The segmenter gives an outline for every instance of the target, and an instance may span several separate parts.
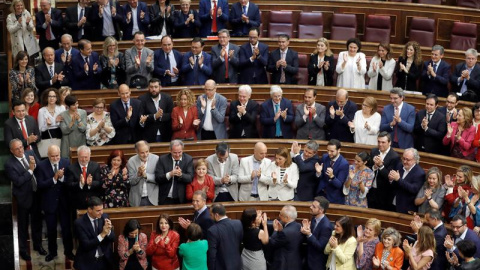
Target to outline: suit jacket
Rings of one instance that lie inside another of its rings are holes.
[[[71,65],[72,61],[68,62],[63,62],[61,57],[65,52],[63,48],[60,48],[55,51],[55,61],[56,63],[60,63],[64,65],[63,73],[66,77],[67,78],[69,83],[72,83],[75,79]],[[76,55],[80,53],[78,49],[72,47],[70,53],[71,51],[71,59],[73,59]]]
[[[231,102],[230,106],[229,121],[229,128],[230,134],[229,138],[242,138],[242,130],[246,138],[258,138],[257,119],[259,107],[258,103],[254,100],[248,100],[246,108],[246,113],[240,117],[238,113],[237,105],[238,107],[240,105],[240,101],[236,100]]]
[[[52,84],[50,82],[52,77],[44,61],[35,67],[35,83],[39,91],[38,93],[41,97],[41,93],[48,88],[60,88],[61,86],[65,86],[69,85],[69,81],[66,76],[62,81],[58,81]],[[67,75],[66,69],[62,63],[56,62],[54,64],[54,73],[59,74],[62,72],[63,75]]]
[[[79,35],[81,35],[80,37],[86,39],[90,40],[92,37],[92,28],[93,26],[89,18],[91,18],[91,11],[92,11],[91,7],[86,6],[84,9],[84,15],[87,19],[83,27],[83,36],[79,31],[82,29],[78,25],[78,19],[80,14],[78,14],[78,5],[68,7],[65,11],[66,15],[64,23],[68,33],[73,37],[73,42],[78,42],[79,39]]]
[[[165,53],[162,48],[154,51],[154,66],[153,77],[160,79],[162,86],[168,86],[172,83],[170,75],[166,75],[166,70],[170,70],[170,63],[167,57],[166,59]],[[182,54],[178,51],[173,49],[171,52],[174,56],[176,63],[176,67],[179,72],[177,80],[177,83],[180,82],[181,74],[180,72],[182,60]]]
[[[192,140],[197,140],[197,134],[198,126],[194,126],[193,123],[194,120],[198,119],[198,112],[196,106],[189,107],[186,117],[182,107],[177,106],[173,108],[171,116],[172,120],[172,125],[171,127],[173,132],[172,139],[180,139],[185,140],[185,139],[189,140],[194,139]],[[183,120],[183,124],[181,126],[179,120],[178,120],[180,116]]]
[[[307,244],[307,265],[309,270],[318,269],[325,269],[326,263],[328,257],[324,253],[325,248],[332,234],[333,227],[330,221],[326,215],[324,216],[314,230],[313,223],[314,218],[312,218],[312,222],[311,231],[312,235],[306,238]]]
[[[421,124],[426,115],[426,111],[425,109],[418,112],[416,116],[415,125],[415,132],[416,136],[415,143],[415,148],[421,151],[438,154],[442,154],[442,147],[438,147],[442,144],[442,140],[446,133],[447,127],[445,115],[437,110],[435,112],[428,123],[426,132],[421,126]]]
[[[215,96],[216,103],[215,104],[215,109],[211,111],[213,130],[215,133],[217,139],[226,139],[227,137],[226,129],[225,124],[225,117],[227,105],[227,99],[220,94],[216,93]],[[201,140],[201,130],[203,127],[205,120],[206,113],[201,111],[201,106],[200,95],[197,101],[197,107],[198,115],[201,121],[198,131],[197,137]],[[206,93],[201,96],[207,101]]]
[[[206,160],[208,164],[208,174],[212,176],[215,186],[215,197],[219,194],[219,189],[222,185],[221,180],[225,175],[230,175],[230,183],[225,185],[226,187],[232,197],[235,201],[238,201],[238,183],[239,165],[238,156],[233,153],[229,153],[229,156],[225,162],[224,169],[224,175],[221,174],[220,164],[216,155],[216,154],[209,155]]]
[[[304,240],[304,238],[300,231],[301,225],[294,221],[285,225],[282,231],[275,231],[272,235],[269,240],[269,246],[273,248],[275,255],[272,264],[272,269],[284,270],[295,269],[302,269],[302,261],[301,246]]]
[[[4,167],[6,176],[12,183],[12,194],[17,200],[17,204],[21,207],[25,208],[29,208],[32,206],[34,199],[34,194],[32,182],[33,180],[33,175],[28,172],[20,161],[14,156],[12,154],[6,162]],[[24,154],[27,163],[29,163],[30,156],[33,156],[37,165],[39,161],[33,151],[25,151]],[[37,188],[38,186],[38,180],[37,182]]]
[[[8,150],[10,141],[15,138],[21,140],[25,149],[28,147],[27,140],[24,139],[21,127],[15,117],[11,117],[5,121],[4,132],[4,139]],[[37,122],[32,116],[26,115],[24,119],[25,120],[26,130],[28,135],[34,134],[38,137],[37,141],[30,144],[31,147],[37,157],[41,157],[38,151],[37,143],[41,140],[41,135],[38,127]]]
[[[208,230],[215,224],[215,223],[213,219],[212,220],[208,206],[203,212],[198,215],[196,219],[195,219],[191,221],[193,222],[200,226],[202,230],[202,239],[207,239]]]
[[[240,160],[239,172],[238,177],[238,183],[240,184],[239,195],[239,201],[248,201],[252,192],[252,184],[251,173],[253,170],[253,165],[254,155],[245,157]],[[268,186],[266,183],[267,174],[262,174],[258,182],[257,188],[259,197],[261,201],[268,201]],[[262,172],[266,172],[271,163],[272,163],[270,159],[264,158],[261,162],[259,167]]]
[[[273,100],[271,98],[261,104],[260,121],[263,127],[263,138],[275,138],[276,130],[276,123],[274,120],[275,115],[274,108]],[[280,110],[284,110],[287,109],[287,116],[285,119],[281,117],[276,120],[281,122],[281,129],[283,138],[288,139],[293,138],[293,133],[291,125],[294,119],[294,114],[291,101],[287,99],[282,97],[280,104]]]
[[[79,244],[77,248],[74,264],[75,269],[82,270],[91,269],[91,264],[95,259],[95,255],[98,247],[100,247],[104,255],[105,260],[111,265],[113,261],[112,247],[115,240],[115,234],[113,229],[100,243],[97,237],[99,233],[96,233],[88,216],[88,214],[85,214],[76,220],[74,226],[76,234]],[[102,216],[99,220],[99,230],[101,231],[105,223],[105,219],[110,217],[106,214],[102,214]]]
[[[400,113],[400,117],[402,121],[392,128],[389,124],[393,121],[394,111],[394,107],[390,104],[384,107],[381,120],[380,131],[385,131],[390,132],[391,137],[393,143],[395,136],[395,130],[397,130],[397,136],[398,140],[399,148],[406,149],[414,146],[413,137],[413,133],[415,122],[415,107],[403,101],[403,106]]]
[[[285,173],[283,177],[280,177],[280,172],[281,168],[273,161],[267,169],[266,176],[266,180],[261,182],[265,183],[269,186],[268,191],[268,195],[269,199],[277,199],[281,201],[291,201],[295,199],[295,189],[297,188],[299,177],[299,171],[297,166],[294,162],[288,167],[285,168]],[[273,179],[271,176],[274,171],[277,176],[277,180],[274,184]],[[285,179],[285,174],[287,176]],[[284,182],[286,178],[286,184],[285,182]]]
[[[288,48],[285,58],[287,65],[285,68],[279,67],[281,68],[276,68],[276,62],[281,59],[281,53],[279,48],[271,52],[268,59],[268,64],[267,69],[271,74],[271,84],[279,84],[281,77],[281,71],[283,68],[285,75],[285,84],[297,84],[297,78],[296,78],[298,71],[298,53],[292,49]]]
[[[141,129],[139,123],[140,116],[142,112],[142,102],[137,99],[130,98],[129,104],[132,108],[133,106],[132,115],[129,121],[126,120],[126,114],[125,107],[121,99],[114,100],[110,106],[110,115],[113,126],[115,128],[116,134],[113,140],[113,144],[121,144],[134,143],[141,139]]]
[[[307,65],[308,71],[308,84],[311,85],[316,85],[317,83],[317,76],[320,70],[318,67],[318,54],[313,54],[310,56],[310,60],[308,66]],[[332,55],[330,56],[325,56],[324,59],[325,62],[329,62],[329,68],[330,69],[326,70],[322,67],[321,69],[323,73],[324,77],[324,86],[333,86],[333,75],[335,70],[334,61],[334,56]]]
[[[467,85],[467,90],[469,89],[474,91],[477,95],[480,95],[480,66],[476,63],[470,74],[470,79],[465,81],[466,87]],[[450,76],[450,80],[452,88],[452,91],[455,92],[460,93],[464,82],[464,80],[459,81],[459,79],[463,70],[467,70],[467,67],[465,63],[461,63],[456,65],[454,73]]]
[[[343,142],[354,142],[354,137],[349,128],[348,123],[349,121],[353,121],[355,114],[358,109],[357,104],[349,99],[343,107],[344,117],[342,118],[335,114],[334,118],[331,118],[329,111],[329,109],[332,105],[336,111],[340,108],[336,101],[330,101],[325,109],[328,110],[325,114],[325,122],[327,126],[327,140],[332,139],[337,139]]]
[[[445,106],[441,107],[438,107],[437,110],[442,113],[446,116],[447,116],[447,107]],[[447,124],[452,122],[456,122],[456,118],[453,118],[453,113],[449,113],[450,115],[450,119],[447,123]],[[457,109],[458,111],[458,108]]]
[[[301,153],[293,158],[293,160],[297,165],[299,172],[299,180],[297,186],[297,196],[299,201],[313,201],[317,191],[318,183],[315,174],[316,174],[315,165],[318,162],[320,162],[320,159],[317,154],[310,158],[305,160],[302,159],[302,153]]]
[[[467,231],[464,239],[462,240],[467,240],[471,241],[476,245],[474,246],[479,247],[480,245],[480,239],[476,233],[472,230],[467,228]],[[480,249],[477,248],[477,250],[474,256],[472,257],[476,258],[480,258]],[[456,247],[455,251],[454,251],[458,258],[460,258],[459,255],[458,249]],[[454,241],[456,238],[455,236],[455,238]]]
[[[58,170],[63,169],[65,170],[64,176],[62,181],[58,180],[54,182],[53,178],[55,174],[53,170],[52,166],[49,160],[47,158],[39,163],[35,171],[35,175],[37,180],[38,187],[41,191],[42,197],[42,209],[45,213],[49,213],[51,214],[56,213],[58,208],[67,209],[69,204],[68,200],[67,189],[65,186],[65,181],[67,177],[68,168],[70,164],[69,160],[65,158],[61,158],[58,164]]]
[[[385,156],[383,160],[383,167],[375,170],[373,166],[373,158],[381,154],[378,148],[373,148],[370,155],[371,159],[370,166],[374,172],[375,176],[374,181],[376,184],[376,190],[375,194],[376,198],[372,198],[373,192],[368,192],[367,197],[369,202],[369,206],[372,200],[378,205],[380,209],[388,211],[394,211],[394,207],[392,205],[392,199],[394,196],[394,191],[391,187],[388,177],[389,172],[395,169],[400,162],[400,155],[391,148]],[[372,189],[374,189],[373,186],[375,184],[372,184]]]
[[[225,73],[226,73],[225,60],[221,60],[221,54],[222,46],[219,44],[212,46],[211,50],[212,62],[212,71],[213,69],[212,76],[216,83],[230,83],[234,84],[238,82],[238,77],[239,57],[240,47],[234,44],[229,43],[228,49],[229,51],[233,50],[234,52],[232,57],[228,56],[228,81],[226,80]]]
[[[212,32],[212,24],[213,20],[210,14],[210,12],[213,8],[210,0],[200,0],[199,5],[199,15],[201,23],[200,32],[200,37],[206,37],[211,35],[215,35],[217,34]],[[227,0],[216,0],[217,11],[220,7],[222,11],[222,15],[216,17],[217,32],[222,29],[227,29],[227,24],[229,20],[229,8]]]
[[[207,236],[208,244],[208,269],[213,270],[238,270],[242,269],[242,262],[239,251],[240,245],[243,239],[243,228],[242,223],[238,220],[234,220],[226,218],[219,221],[209,228]]]
[[[142,50],[140,63],[140,67],[137,68],[135,62],[135,57],[138,56],[138,49],[134,46],[131,48],[126,50],[125,53],[126,72],[127,76],[126,85],[130,85],[131,78],[137,75],[140,75],[146,78],[147,82],[152,78],[152,73],[154,69],[154,52],[151,50],[145,47]],[[146,65],[146,60],[148,56],[153,57],[149,65]]]
[[[247,17],[249,18],[249,22],[245,23],[242,21],[243,7],[240,2],[235,2],[232,6],[230,17],[230,23],[233,29],[232,34],[234,36],[248,36],[249,30],[254,27],[259,27],[261,23],[261,19],[260,12],[258,7],[255,3],[249,2],[247,13]]]
[[[430,269],[435,270],[444,270],[448,262],[447,261],[445,253],[446,249],[444,245],[444,241],[447,234],[447,231],[443,223],[442,225],[433,231],[436,242],[436,255],[430,267]]]
[[[63,23],[62,14],[61,10],[51,7],[50,14],[52,20],[50,26],[53,33],[52,40],[60,41],[63,29],[62,25]],[[35,15],[36,28],[36,32],[39,37],[39,45],[42,50],[48,46],[48,41],[46,35],[46,29],[42,27],[45,22],[45,13],[41,10]]]
[[[159,156],[155,154],[151,153],[148,156],[146,167],[146,178],[140,177],[137,175],[138,169],[142,164],[142,162],[137,154],[128,160],[127,167],[129,175],[130,186],[129,199],[131,207],[136,207],[140,206],[143,188],[145,181],[147,185],[147,193],[150,203],[154,205],[158,205],[158,195],[159,189],[158,185],[155,180],[155,172]]]
[[[162,205],[167,198],[168,194],[173,183],[175,183],[172,196],[180,201],[180,203],[185,203],[185,189],[186,185],[192,182],[193,178],[194,171],[193,164],[193,160],[191,156],[185,153],[183,153],[179,166],[182,171],[182,176],[173,178],[173,176],[169,179],[167,179],[167,174],[172,170],[174,165],[171,153],[160,156],[159,160],[156,167],[155,174],[155,180],[159,186],[159,198],[158,204]]]
[[[241,46],[239,55],[240,75],[239,82],[243,84],[268,84],[266,69],[268,62],[269,52],[268,45],[267,45],[258,41],[257,45],[260,52],[259,56],[253,62],[249,60],[253,54],[251,44],[247,43]]]
[[[107,37],[103,35],[103,17],[99,17],[99,7],[98,3],[94,2],[91,7],[90,18],[86,18],[93,24],[93,39],[97,41],[104,41],[105,37]],[[121,6],[120,1],[116,1],[115,7],[116,9],[116,14],[112,18],[112,22],[114,29],[115,33],[114,37],[118,40],[120,40],[120,34],[122,31],[124,18],[123,17],[123,10]],[[110,7],[112,8],[113,0],[109,0]]]
[[[395,87],[399,87],[405,90],[416,91],[417,91],[417,81],[421,74],[422,66],[423,65],[416,65],[414,62],[411,66],[408,73],[406,73],[402,70],[400,70],[399,64],[401,63],[406,66],[406,61],[408,60],[401,57],[399,57],[398,62],[396,69],[396,76],[397,80],[395,84]]]
[[[190,9],[188,14],[185,14],[181,11],[177,12],[175,15],[174,21],[175,37],[180,38],[192,38],[198,36],[198,29],[200,28],[201,24],[198,13],[196,10]],[[189,14],[193,14],[194,16],[194,20],[189,22],[189,24],[185,25],[186,20],[189,16]]]
[[[402,162],[397,165],[397,169],[400,174],[400,180],[391,182],[392,188],[395,192],[396,212],[407,214],[409,210],[410,211],[417,212],[418,208],[414,203],[415,198],[425,181],[425,171],[418,164],[413,167],[404,178],[402,178],[405,172]]]
[[[433,63],[430,59],[429,61],[425,61],[422,73],[422,93],[425,95],[431,93],[435,94],[440,97],[447,97],[449,92],[448,88],[448,84],[450,77],[450,65],[444,60],[442,60],[436,70],[436,77],[429,76],[427,72],[430,63],[433,67]]]
[[[122,27],[123,33],[123,40],[133,40],[133,16],[137,16],[137,20],[138,30],[142,32],[147,36],[148,34],[148,27],[150,23],[149,11],[146,3],[144,2],[138,1],[137,7],[136,14],[133,14],[131,6],[128,3],[123,6],[123,29]],[[127,23],[127,14],[132,11],[132,16],[130,21],[131,22]],[[139,17],[142,10],[145,14],[143,20]]]
[[[150,23],[149,30],[149,35],[160,35],[164,26],[164,23],[166,23],[166,31],[167,35],[172,35],[173,31],[173,26],[176,12],[174,5],[170,4],[171,10],[169,14],[160,14],[161,10],[157,0],[153,5],[150,5],[149,10]],[[163,19],[166,15],[166,20]]]
[[[191,51],[184,54],[182,59],[181,72],[183,76],[183,81],[182,79],[184,85],[204,85],[209,78],[212,73],[211,62],[211,58],[210,54],[206,53],[207,52],[202,51],[202,57],[204,60],[203,65],[197,67],[195,65],[192,67],[189,60],[190,57],[194,57]],[[195,68],[199,68],[196,72]]]
[[[71,63],[73,74],[75,80],[71,82],[72,90],[91,90],[100,88],[100,82],[102,71],[101,65],[99,61],[99,55],[95,52],[91,52],[91,56],[88,56],[89,66],[88,73],[86,73],[84,68],[85,60],[81,53],[77,54],[76,56],[72,56],[72,63]],[[96,72],[93,69],[94,64],[98,65]]]
[[[87,176],[92,174],[92,184],[90,187],[86,184],[80,189],[80,176],[82,173],[82,168],[78,162],[71,164],[66,171],[67,173],[67,177],[65,181],[65,185],[69,188],[70,192],[70,196],[74,209],[87,209],[87,201],[89,197],[95,196],[100,197],[100,195],[103,195],[102,183],[100,175],[100,168],[99,164],[93,161],[89,161],[86,172]]]
[[[160,93],[159,109],[160,107],[163,111],[163,114],[161,118],[155,119],[154,115],[157,111],[157,110],[149,92],[139,97],[139,99],[142,103],[142,111],[141,115],[147,115],[148,117],[144,125],[143,131],[144,139],[149,142],[155,142],[157,133],[159,130],[162,137],[162,142],[169,142],[172,136],[171,129],[172,124],[171,121],[171,115],[174,104],[172,99],[170,95],[165,93]]]
[[[333,165],[334,178],[329,180],[329,176],[326,173],[327,168],[330,168],[331,160],[328,154],[324,154],[321,159],[321,164],[323,164],[323,168],[322,172],[318,178],[319,184],[317,190],[317,195],[324,196],[328,199],[330,203],[345,204],[345,197],[343,193],[343,183],[347,180],[349,168],[349,164],[347,160],[340,154],[337,159]]]
[[[326,108],[322,104],[315,102],[316,115],[318,115],[310,120],[307,114],[306,119],[304,117],[305,113],[304,111],[305,105],[304,103],[297,105],[296,109],[295,118],[295,125],[297,128],[297,139],[304,139],[325,140],[325,133],[324,129],[325,123],[325,118]]]

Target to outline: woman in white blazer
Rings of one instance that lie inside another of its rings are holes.
[[[379,43],[377,52],[370,62],[370,66],[367,74],[370,79],[368,89],[375,90],[383,90],[388,91],[392,89],[393,87],[392,79],[396,64],[396,60],[391,57],[391,46],[387,43]]]
[[[366,59],[365,54],[360,52],[361,48],[361,42],[356,38],[351,38],[346,42],[347,51],[340,52],[337,63],[336,67],[336,71],[338,75],[337,80],[337,87],[350,88],[365,89],[365,74],[367,69],[366,66]]]
[[[294,163],[292,161],[289,150],[286,148],[278,148],[275,154],[275,162],[272,162],[268,169],[267,178],[269,200],[273,200],[288,201],[294,199],[294,191],[297,186],[299,178],[299,171],[297,165]]]
[[[10,33],[12,50],[12,55],[15,57],[19,51],[24,51],[25,49],[30,57],[39,52],[40,50],[38,43],[33,32],[34,28],[33,20],[31,15],[26,9],[25,11],[23,0],[13,0],[10,9],[11,13],[7,16],[7,28]]]

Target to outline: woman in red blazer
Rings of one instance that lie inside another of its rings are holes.
[[[382,234],[382,241],[377,244],[375,250],[375,255],[372,260],[373,264],[373,269],[377,269],[398,270],[402,269],[404,258],[404,253],[399,246],[401,242],[401,234],[395,229],[389,226]]]
[[[200,122],[198,115],[197,107],[195,105],[195,96],[191,90],[187,89],[182,89],[177,95],[176,102],[177,106],[173,108],[171,116],[172,120],[172,129],[173,131],[172,140],[176,139],[185,140],[197,140],[196,132],[197,132]]]
[[[208,168],[208,164],[205,159],[199,159],[196,164],[195,169],[195,175],[192,182],[186,186],[186,198],[188,201],[192,200],[194,192],[198,190],[202,190],[206,193],[207,197],[207,203],[211,203],[213,201],[215,194],[215,185],[212,176],[207,174]]]
[[[448,129],[447,133],[443,139],[443,145],[450,145],[450,152],[452,157],[460,158],[475,161],[475,147],[471,145],[474,140],[475,134],[475,128],[472,121],[473,118],[472,113],[472,109],[465,107],[458,111],[457,122],[453,122],[448,124],[447,129]]]
[[[117,250],[120,258],[119,265],[119,269],[122,270],[126,269],[131,270],[145,270],[147,267],[147,260],[145,251],[147,247],[147,236],[143,233],[139,232],[141,228],[139,223],[136,219],[132,219],[127,222],[124,228],[123,234],[119,236],[118,241],[118,245]]]
[[[150,240],[148,244],[146,252],[152,259],[152,270],[174,270],[179,268],[179,261],[177,255],[177,251],[179,246],[180,238],[179,234],[173,230],[173,222],[170,217],[166,214],[161,214],[158,219],[157,224],[156,231],[151,233]]]

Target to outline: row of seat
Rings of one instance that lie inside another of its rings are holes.
[[[480,8],[480,2],[477,0],[456,0],[457,2],[457,6],[463,7]],[[415,2],[422,4],[440,5],[442,4],[442,0],[416,0]],[[399,2],[412,3],[415,1],[411,0],[388,0],[391,2]]]

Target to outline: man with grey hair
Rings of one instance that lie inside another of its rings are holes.
[[[469,48],[465,53],[465,62],[457,64],[455,68],[455,72],[451,75],[450,80],[453,89],[451,91],[459,93],[462,95],[462,100],[472,101],[474,102],[478,101],[478,95],[480,95],[480,69],[477,63],[478,51],[473,48]],[[474,92],[476,97],[473,97],[467,93],[468,89]]]
[[[352,133],[350,131],[348,124],[349,121],[353,121],[355,113],[358,109],[356,103],[350,100],[348,96],[348,91],[344,89],[340,89],[336,91],[335,101],[330,101],[327,106],[329,113],[325,115],[325,120],[327,135],[327,140],[332,139],[337,139],[342,142],[354,142],[354,138]]]
[[[239,194],[239,201],[268,201],[268,186],[262,172],[266,172],[271,163],[270,159],[266,158],[267,154],[267,146],[262,142],[257,142],[254,147],[254,154],[250,156],[242,158],[240,162],[238,181],[240,185]]]
[[[292,102],[287,99],[282,97],[283,93],[281,87],[277,85],[273,85],[270,89],[270,96],[272,97],[261,104],[260,121],[263,127],[263,138],[282,138],[289,139],[293,138],[293,133],[291,124],[294,119],[294,113],[292,107]]]
[[[297,164],[299,171],[299,179],[296,191],[297,191],[296,198],[295,200],[304,201],[312,201],[316,194],[318,183],[316,176],[315,166],[320,160],[317,153],[319,147],[318,143],[314,140],[309,140],[304,146],[303,151],[301,151],[301,145],[296,141],[292,143],[291,150],[293,161]]]
[[[249,85],[240,85],[238,92],[238,100],[232,101],[230,107],[229,121],[230,125],[230,134],[229,138],[258,138],[258,133],[256,124],[258,112],[258,104],[255,100],[250,101],[252,90]]]
[[[425,180],[425,171],[418,165],[420,158],[418,152],[415,148],[409,148],[404,150],[402,162],[398,164],[396,170],[390,170],[388,177],[390,184],[390,189],[393,190],[394,197],[393,198],[393,203],[396,207],[396,212],[407,214],[409,212],[418,212],[418,207],[414,204],[415,199]]]
[[[415,122],[415,107],[405,102],[404,101],[404,91],[400,88],[393,88],[390,93],[391,104],[385,106],[382,112],[380,132],[385,131],[389,132],[392,138],[392,147],[405,149],[414,146],[413,134]]]
[[[296,109],[295,120],[295,124],[297,128],[297,139],[304,139],[325,140],[325,133],[324,129],[326,108],[321,104],[315,102],[317,91],[316,89],[306,89],[304,93],[304,103],[297,106]]]
[[[206,193],[202,190],[197,190],[193,193],[192,200],[192,205],[194,210],[193,218],[191,221],[182,217],[178,217],[178,222],[181,227],[186,230],[192,222],[197,224],[201,227],[203,236],[202,235],[202,239],[206,239],[208,230],[214,223],[209,210],[206,204],[207,197]]]
[[[301,225],[296,222],[297,214],[296,208],[292,205],[285,205],[280,212],[279,219],[274,219],[273,224],[274,232],[269,240],[269,244],[272,248],[275,255],[272,264],[272,269],[302,269],[302,265],[301,246],[304,241],[304,237],[301,231]]]
[[[238,201],[238,180],[239,164],[238,157],[235,153],[230,153],[230,148],[228,144],[224,142],[222,142],[216,145],[215,153],[207,157],[206,160],[208,164],[208,173],[213,179],[215,186],[215,202]]]
[[[63,30],[62,19],[62,14],[61,10],[51,7],[51,0],[40,0],[40,9],[37,13],[35,17],[36,27],[36,32],[39,37],[39,45],[41,50],[47,47],[51,47],[56,50],[59,46],[59,40]]]
[[[35,67],[35,83],[38,89],[38,93],[40,96],[42,92],[48,88],[60,88],[61,86],[65,86],[69,84],[69,80],[65,77],[66,75],[65,68],[64,64],[55,61],[55,50],[51,47],[45,47],[42,52],[43,60],[40,64]]]
[[[155,180],[155,172],[159,156],[149,152],[150,148],[148,142],[141,140],[135,144],[136,155],[131,157],[128,161],[127,166],[130,184],[129,200],[132,207],[145,206],[158,205],[158,194],[159,188],[157,183]]]
[[[422,84],[421,88],[424,95],[431,93],[435,94],[440,97],[447,97],[448,93],[448,84],[450,77],[450,64],[443,60],[442,59],[444,55],[444,50],[443,46],[439,45],[433,45],[431,53],[431,60],[425,61],[424,66],[422,73],[421,80]]]
[[[155,180],[158,184],[159,188],[159,192],[158,205],[174,204],[185,203],[185,193],[186,185],[192,182],[194,173],[193,166],[193,158],[189,155],[183,152],[184,148],[184,143],[179,140],[174,140],[170,142],[170,153],[160,156],[159,160],[158,160],[155,172]]]
[[[61,38],[61,47],[55,51],[55,62],[58,63],[63,64],[64,68],[64,73],[68,80],[68,82],[72,82],[75,78],[74,78],[71,64],[73,58],[81,52],[77,49],[72,47],[73,43],[73,37],[69,34],[64,34]],[[83,0],[81,1],[87,1]]]
[[[238,77],[239,55],[240,47],[234,44],[230,43],[230,35],[228,29],[221,29],[218,33],[219,44],[216,45],[211,48],[212,62],[212,71],[213,79],[218,83],[229,83],[236,84],[238,81]]]

